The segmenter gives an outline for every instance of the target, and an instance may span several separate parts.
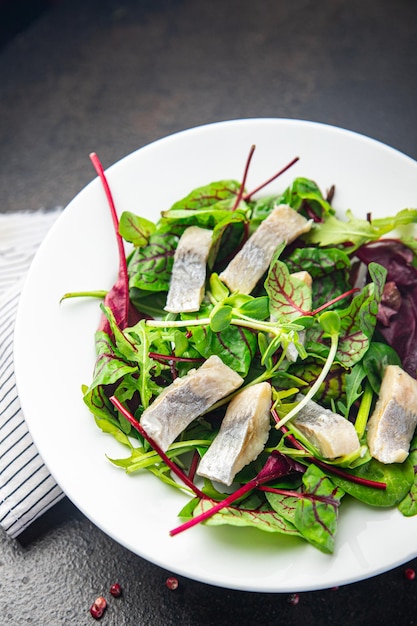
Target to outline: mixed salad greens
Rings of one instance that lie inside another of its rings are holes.
[[[251,193],[244,188],[253,148],[241,181],[221,180],[196,189],[166,209],[155,223],[130,212],[122,212],[119,222],[104,172],[96,155],[90,155],[107,193],[119,247],[120,262],[118,280],[104,298],[101,321],[95,337],[97,358],[92,382],[83,388],[84,400],[100,429],[114,437],[126,450],[125,456],[109,460],[129,474],[146,470],[172,487],[189,493],[191,498],[179,513],[181,525],[170,532],[174,535],[198,523],[252,526],[268,532],[301,537],[325,553],[333,552],[339,509],[343,500],[354,497],[368,506],[397,507],[405,516],[417,515],[417,437],[412,440],[408,457],[403,463],[384,464],[371,457],[366,440],[367,421],[376,403],[386,365],[399,365],[415,379],[417,370],[417,240],[410,235],[399,237],[400,228],[417,222],[417,210],[405,209],[390,218],[356,217],[349,211],[341,220],[332,205],[334,187],[324,195],[314,181],[299,177],[278,195],[262,195],[263,184]],[[267,380],[272,392],[269,436],[263,451],[237,473],[231,489],[196,474],[199,463],[215,438],[232,395],[220,400],[192,422],[164,452],[140,424],[142,414],[166,388],[202,365],[213,354],[244,379],[242,389]],[[276,206],[284,203],[312,222],[310,230],[288,245],[279,244],[267,271],[250,294],[231,292],[218,275]],[[164,309],[170,284],[175,250],[182,234],[190,225],[208,229],[213,233],[203,298],[198,312],[168,313]],[[331,459],[325,458],[293,423],[298,411],[311,399],[352,422],[361,445],[355,453]],[[308,272],[313,279],[310,291],[297,272]],[[130,244],[130,253],[125,257],[123,239]]]

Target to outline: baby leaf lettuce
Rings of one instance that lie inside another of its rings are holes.
[[[342,245],[349,244],[348,249],[349,253],[353,253],[358,248],[366,243],[377,240],[385,234],[401,226],[417,223],[417,210],[413,209],[405,209],[394,216],[389,218],[377,219],[369,221],[355,217],[350,209],[346,213],[347,220],[340,220],[334,215],[328,215],[322,224],[314,224],[312,229],[305,237],[307,242],[324,246],[333,246],[338,244]]]
[[[379,303],[382,296],[386,270],[378,264],[372,264],[369,269],[373,282],[367,284],[359,294],[355,295],[350,304],[347,308],[339,310],[340,322],[340,331],[339,344],[335,361],[346,367],[351,367],[361,359],[368,349],[376,324]],[[306,349],[308,353],[324,358],[328,351],[322,331],[316,327],[307,330],[306,341]]]
[[[285,190],[280,199],[280,203],[288,204],[293,208],[303,214],[308,218],[312,218],[316,222],[321,222],[325,216],[332,215],[335,211],[329,203],[323,196],[319,188],[315,182],[306,178],[300,177],[295,179],[291,185]]]
[[[240,182],[233,180],[222,180],[205,185],[194,189],[183,198],[174,203],[171,207],[170,211],[199,211],[211,206],[216,205],[220,202],[230,200],[235,200],[240,190]]]
[[[346,469],[346,473],[355,475],[365,479],[383,483],[386,485],[386,489],[373,489],[348,480],[338,475],[331,475],[332,481],[346,492],[358,500],[370,505],[377,507],[391,507],[396,505],[404,499],[410,490],[414,481],[414,473],[412,464],[409,459],[400,464],[385,464],[381,463],[375,459],[371,459],[370,461],[355,468],[350,470]]]
[[[213,354],[219,356],[224,363],[239,373],[243,376],[247,375],[253,358],[255,354],[257,342],[256,335],[248,329],[228,324],[225,328],[216,332],[209,326],[195,326],[188,328],[191,334],[190,341],[200,355],[206,358]],[[198,315],[204,317],[208,316],[213,307],[202,307]],[[183,314],[182,317],[185,321],[188,319],[195,319],[197,315],[191,315]]]
[[[278,195],[261,198],[252,203],[251,231],[257,228],[261,222],[267,217],[274,207],[280,204],[287,204],[304,215],[307,219],[312,219],[316,222],[321,222],[326,215],[331,215],[335,212],[328,201],[324,198],[322,193],[315,182],[307,178],[297,177],[293,182],[282,194]]]
[[[137,247],[133,252],[128,261],[129,285],[130,289],[134,288],[141,292],[167,292],[169,287],[174,255],[182,229],[174,225],[169,226],[164,224],[159,226],[150,236],[148,242],[145,246]]]
[[[265,503],[260,503],[259,498],[255,496],[251,496],[236,506],[228,506],[223,508],[205,521],[205,524],[215,526],[227,524],[228,525],[244,527],[254,527],[265,532],[276,533],[280,533],[290,536],[301,536],[301,534],[297,529],[293,523],[278,513]],[[199,501],[197,505],[194,509],[194,515],[199,515],[210,511],[215,502],[207,498]]]
[[[351,261],[348,255],[344,251],[337,248],[318,248],[307,247],[303,248],[296,248],[285,260],[286,265],[291,273],[302,271],[307,271],[311,276],[313,280],[312,285],[312,296],[314,309],[318,308],[341,294],[347,292],[351,289],[350,278]],[[342,308],[346,305],[345,300],[340,300],[332,305],[332,308]]]
[[[269,298],[270,311],[271,315],[277,319],[290,321],[298,317],[309,313],[311,310],[312,299],[311,294],[311,289],[300,279],[290,275],[289,271],[286,264],[278,259],[279,250],[270,266],[265,284],[265,288]]]
[[[234,206],[240,191],[240,183],[232,180],[227,180],[213,183],[193,190],[186,197],[173,204],[170,209],[162,212],[162,220],[184,226],[196,225],[205,228],[214,228],[221,224],[223,228],[228,222],[236,220],[235,212],[240,213],[239,219],[245,219],[245,215],[248,211],[248,207],[244,201],[239,202],[239,207]]]
[[[149,239],[150,235],[154,232],[156,227],[154,223],[129,211],[124,211],[120,217],[119,228],[119,232],[123,239],[131,243],[135,246],[138,247],[146,245]]]
[[[275,511],[281,515],[295,526],[304,538],[325,553],[332,553],[334,549],[334,540],[337,527],[338,509],[345,491],[340,488],[316,466],[310,465],[303,475],[303,488],[300,492],[279,494],[279,489],[268,492],[268,488],[264,488],[268,501]]]

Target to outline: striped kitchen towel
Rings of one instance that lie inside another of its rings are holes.
[[[63,494],[45,466],[33,442],[20,407],[14,375],[13,354],[13,335],[15,318],[24,277],[43,238],[61,212],[60,208],[50,211],[24,211],[16,213],[0,214],[0,526],[12,537],[16,537],[43,513],[62,498]]]

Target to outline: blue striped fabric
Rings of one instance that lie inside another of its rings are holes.
[[[21,410],[15,382],[13,360],[13,337],[15,317],[24,276],[44,236],[60,213],[59,209],[52,211],[23,212],[8,214],[0,214],[0,525],[11,537],[15,537],[28,527],[31,523],[62,498],[63,494],[45,466],[35,446],[29,433]]]

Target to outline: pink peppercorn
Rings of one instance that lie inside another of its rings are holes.
[[[171,590],[175,590],[178,588],[179,582],[175,577],[168,577],[166,581],[166,586]]]
[[[120,597],[122,594],[122,590],[120,584],[116,583],[114,583],[110,588],[110,594],[114,597]]]
[[[407,579],[408,580],[414,580],[416,576],[416,573],[414,569],[410,568],[406,568],[405,571],[405,576]]]
[[[288,598],[288,602],[292,605],[294,606],[298,604],[300,599],[300,598],[299,594],[295,593],[292,593]]]
[[[90,614],[96,619],[100,619],[102,616],[107,606],[107,602],[104,597],[100,596],[95,601],[90,608]]]

